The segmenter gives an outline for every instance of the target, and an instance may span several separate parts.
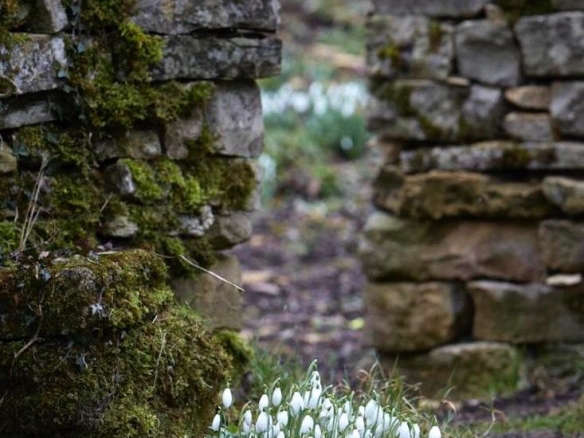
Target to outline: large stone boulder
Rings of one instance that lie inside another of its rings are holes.
[[[548,269],[561,272],[576,273],[584,271],[584,224],[563,220],[549,220],[541,223],[539,231],[540,245],[543,259]]]
[[[584,342],[584,286],[553,288],[543,284],[532,284],[522,285],[490,281],[478,281],[468,284],[468,289],[472,296],[474,304],[473,337],[483,340],[519,343],[566,342]]]
[[[469,326],[471,316],[468,297],[452,283],[369,283],[364,291],[367,308],[367,332],[371,342],[379,351],[392,352],[426,350],[451,341],[462,335]]]
[[[550,108],[555,126],[560,133],[569,136],[584,137],[584,82],[571,82],[555,82],[552,88],[552,98]]]
[[[516,85],[520,82],[521,66],[521,56],[512,32],[505,21],[481,20],[470,20],[462,23],[456,27],[456,58],[459,72],[463,77],[473,79],[487,84],[507,87]]]
[[[387,280],[408,279],[420,281],[437,280],[468,280],[486,277],[516,281],[537,281],[543,277],[544,268],[539,251],[536,226],[517,223],[476,222],[463,222],[459,221],[439,222],[407,220],[383,213],[377,212],[370,216],[364,230],[364,235],[360,243],[360,251],[366,273],[371,280]]]

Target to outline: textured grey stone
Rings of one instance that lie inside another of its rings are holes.
[[[4,46],[0,46],[0,57],[6,57],[0,64],[0,77],[8,78],[10,83],[8,86],[4,85],[0,91],[3,95],[10,95],[35,92],[54,89],[58,87],[59,83],[56,72],[61,68],[65,69],[67,63],[64,40],[60,37],[52,37],[47,35],[31,34],[26,34],[21,42],[16,43],[9,51]],[[8,82],[4,79],[3,83]]]
[[[498,134],[498,126],[502,117],[503,97],[501,90],[480,86],[467,87],[450,85],[426,80],[397,80],[391,83],[385,84],[374,91],[375,98],[370,110],[370,123],[372,128],[378,129],[383,137],[396,140],[458,142],[470,139],[483,139],[496,138]]]
[[[262,109],[259,87],[252,81],[239,81],[235,82],[223,83],[217,86],[214,94],[205,110],[208,125],[216,140],[213,144],[215,152],[222,155],[250,158],[259,156],[263,148],[263,135],[264,129]]]
[[[439,1],[433,0],[373,0],[375,12],[379,14],[410,15],[426,15],[440,17],[470,17],[478,14],[490,0],[443,0]]]
[[[503,182],[492,177],[476,173],[433,171],[426,173],[405,176],[391,166],[385,166],[378,177],[375,186],[374,202],[379,207],[402,217],[438,219],[456,217],[505,218],[523,219],[548,217],[556,212],[555,206],[544,197],[539,183]]]
[[[50,122],[57,119],[56,114],[53,110],[58,104],[58,100],[53,91],[33,94],[17,96],[0,100],[0,129],[9,129],[29,125]]]
[[[103,161],[116,158],[126,158],[143,159],[147,160],[157,158],[161,156],[162,150],[158,133],[152,130],[130,131],[125,136],[96,142],[94,149],[96,156],[99,161]]]
[[[543,182],[543,191],[547,199],[552,203],[557,206],[565,213],[571,215],[577,215],[584,214],[584,181],[574,180],[569,178],[559,177],[546,177]]]
[[[281,54],[281,41],[275,37],[257,38],[246,38],[242,37],[228,38],[197,38],[193,36],[179,35],[164,38],[165,44],[162,61],[152,70],[152,80],[191,79],[189,80],[214,79],[258,78],[280,74]]]
[[[166,154],[169,158],[176,160],[188,158],[189,150],[186,142],[198,139],[202,132],[204,122],[203,115],[203,107],[197,107],[192,110],[188,118],[176,120],[166,125],[164,136],[164,142]]]
[[[493,141],[464,146],[436,147],[427,149],[405,150],[400,153],[400,168],[404,173],[423,172],[433,169],[446,170],[494,171],[527,169],[534,170],[571,170],[584,168],[584,143],[561,142],[549,143],[538,143],[532,142],[520,143],[501,141]]]
[[[549,220],[541,223],[539,232],[542,255],[547,267],[555,271],[566,272],[571,273],[584,271],[584,224],[563,220]]]
[[[504,121],[504,129],[507,135],[517,140],[530,141],[552,141],[554,137],[551,118],[548,113],[523,113],[513,112],[506,115]]]
[[[60,0],[36,0],[34,8],[29,16],[25,27],[27,31],[32,32],[53,34],[62,30],[68,25],[68,20],[65,8]]]
[[[523,109],[538,110],[548,110],[551,102],[551,91],[550,87],[544,86],[538,86],[528,85],[507,89],[505,95],[507,101]]]
[[[206,236],[213,247],[218,250],[227,249],[244,242],[251,237],[252,231],[252,226],[250,214],[246,212],[235,211],[228,214],[220,215],[215,215],[215,221],[208,231]]]
[[[179,216],[179,234],[190,237],[202,237],[206,232],[215,222],[215,218],[211,206],[203,206],[200,211],[199,216]]]
[[[453,27],[421,16],[379,16],[372,19],[369,23],[370,35],[367,47],[367,61],[371,74],[375,76],[393,77],[426,78],[446,79],[452,72],[454,53]]]
[[[109,221],[105,223],[103,228],[101,231],[103,235],[107,237],[120,238],[129,238],[133,237],[138,233],[139,229],[137,224],[133,222],[126,216],[116,216]]]
[[[254,30],[275,31],[279,23],[278,13],[279,5],[277,0],[200,0],[196,1],[188,0],[138,0],[134,8],[132,20],[148,32],[163,34],[187,34],[195,31],[207,29],[230,29],[237,28]]]
[[[365,289],[364,294],[367,311],[366,333],[377,350],[392,352],[426,350],[453,340],[464,332],[468,325],[470,310],[468,297],[452,283],[369,283]]]
[[[17,169],[17,159],[10,149],[4,143],[0,141],[0,174],[7,174],[15,172]]]
[[[369,278],[376,281],[409,279],[418,281],[437,280],[467,280],[485,277],[515,281],[535,281],[543,278],[544,268],[539,251],[536,225],[500,222],[473,222],[455,221],[439,222],[407,220],[379,212],[369,216],[359,248],[365,271]]]
[[[505,21],[477,20],[463,22],[456,27],[456,56],[458,68],[461,75],[490,85],[507,86],[513,86],[518,84],[520,80],[520,69],[521,56],[512,32]]]
[[[515,27],[517,37],[520,43],[525,73],[529,76],[543,77],[552,76],[571,76],[584,74],[584,45],[582,41],[584,37],[584,12],[565,12],[555,14],[524,17],[519,20]]]
[[[584,137],[584,81],[580,82],[555,82],[552,88],[551,113],[556,127],[560,133],[570,136],[579,136]]]
[[[517,343],[564,342],[584,342],[584,309],[582,305],[583,286],[554,288],[541,284],[533,284],[521,285],[491,281],[477,281],[467,285],[474,303],[473,335],[476,339]]]
[[[105,173],[105,177],[108,183],[112,188],[116,192],[123,196],[133,196],[136,192],[136,186],[131,171],[127,165],[118,161],[117,163],[106,168]]]
[[[555,9],[562,10],[580,10],[584,9],[584,0],[552,0],[552,5]]]

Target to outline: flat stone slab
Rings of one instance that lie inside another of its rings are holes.
[[[456,26],[456,58],[459,72],[463,77],[473,79],[486,84],[501,86],[514,86],[519,83],[521,75],[521,56],[512,32],[505,21],[479,20],[468,20]]]
[[[378,177],[375,186],[374,203],[379,207],[402,217],[439,219],[457,217],[532,219],[548,217],[558,211],[544,195],[540,184],[534,183],[504,182],[488,176],[477,173],[434,171],[427,173],[405,176],[392,166],[385,166]]]
[[[252,236],[252,228],[251,215],[249,212],[237,211],[215,216],[215,221],[208,231],[206,236],[214,249],[219,250],[229,249],[236,245],[246,241]]]
[[[275,32],[279,23],[278,13],[279,5],[277,0],[199,0],[194,2],[190,0],[138,0],[134,8],[132,20],[148,32],[163,34],[188,34],[194,31],[209,29],[244,29],[268,31]]]
[[[259,78],[277,75],[280,73],[281,55],[281,41],[275,37],[257,38],[251,38],[239,37],[226,39],[209,37],[205,38],[197,38],[192,36],[180,35],[164,37],[165,44],[162,61],[152,70],[152,80],[159,81],[177,79],[189,80],[255,78]]]
[[[0,57],[4,58],[0,65],[0,72],[1,82],[0,93],[6,96],[36,92],[56,89],[60,84],[57,73],[60,68],[65,69],[67,64],[65,45],[63,38],[37,34],[22,34],[22,41],[18,41],[9,51],[4,46],[0,46]]]
[[[505,91],[505,97],[508,102],[520,108],[534,110],[548,110],[551,102],[551,91],[550,87],[544,86],[538,86],[528,85],[518,87],[510,88]]]
[[[459,170],[478,171],[483,172],[509,170],[576,170],[584,168],[584,143],[566,142],[540,143],[530,142],[520,143],[505,141],[493,141],[464,146],[437,147],[426,149],[408,150],[400,152],[400,167],[403,172],[408,173],[426,172],[433,169],[454,171]]]
[[[376,212],[368,218],[359,247],[365,271],[369,278],[376,281],[398,281],[403,279],[420,281],[445,280],[461,280],[466,281],[483,277],[521,282],[538,281],[543,278],[545,270],[538,245],[537,225],[511,222],[453,221],[439,222],[408,220],[380,212]]]
[[[478,14],[490,0],[443,0],[439,1],[433,0],[373,0],[374,8],[374,12],[378,14],[411,15],[425,15],[439,17],[470,17]]]
[[[560,208],[563,212],[569,215],[577,215],[584,214],[584,181],[561,177],[546,177],[543,182],[543,190],[544,194],[549,201]]]
[[[390,15],[373,17],[368,24],[370,34],[367,46],[367,62],[371,75],[392,78],[397,77],[445,79],[452,73],[454,58],[454,51],[453,26],[421,16],[400,16]]]
[[[10,129],[28,125],[51,122],[57,119],[57,115],[54,110],[59,101],[58,97],[55,92],[43,92],[39,93],[16,96],[0,100],[0,129]]]
[[[565,12],[555,14],[526,17],[520,18],[515,27],[515,32],[520,44],[524,68],[526,75],[537,77],[562,76],[566,77],[584,74],[584,45],[581,41],[584,37],[584,12]]]
[[[537,141],[541,142],[554,140],[554,130],[552,126],[552,119],[548,113],[529,113],[513,112],[506,115],[503,124],[506,134],[515,139],[523,141]]]
[[[387,352],[426,350],[451,341],[463,333],[469,325],[471,315],[468,297],[452,283],[368,283],[364,293],[367,310],[367,335],[376,349]]]
[[[553,288],[543,284],[532,284],[522,285],[490,281],[477,281],[467,285],[474,303],[473,337],[483,340],[518,343],[563,342],[584,342],[584,286]]]
[[[553,84],[550,110],[556,129],[562,134],[569,136],[580,137],[584,137],[584,81],[572,81],[568,82],[558,82]]]
[[[584,223],[565,220],[548,220],[540,224],[539,234],[542,256],[547,268],[556,271],[571,273],[578,273],[584,271]]]

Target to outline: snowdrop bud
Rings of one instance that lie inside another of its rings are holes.
[[[406,422],[402,422],[399,427],[397,432],[399,438],[411,438],[409,428]]]
[[[314,429],[314,438],[321,438],[322,434],[322,431],[320,425],[317,424]]]
[[[310,380],[311,386],[315,386],[313,385],[318,384],[320,385],[320,375],[318,371],[313,371]]]
[[[367,420],[367,424],[372,425],[376,423],[377,417],[378,406],[375,400],[371,399],[366,405],[365,410],[365,417]]]
[[[359,432],[363,432],[365,429],[364,417],[360,416],[356,418],[355,425],[357,429]]]
[[[339,419],[339,431],[342,432],[346,429],[349,424],[349,419],[347,413],[343,412],[345,413],[342,413]]]
[[[303,399],[299,393],[295,392],[292,397],[290,404],[291,412],[294,416],[298,415],[300,411],[304,409],[304,404]]]
[[[287,426],[289,418],[288,416],[288,412],[286,411],[279,411],[277,414],[277,420],[280,425],[285,427],[286,426]]]
[[[303,419],[300,428],[300,434],[306,434],[312,431],[312,430],[314,426],[314,422],[311,416],[310,415],[306,415]]]
[[[441,438],[441,432],[438,426],[434,426],[430,429],[429,433],[428,438]]]
[[[329,419],[327,426],[327,430],[328,432],[332,432],[334,427],[335,421],[334,415],[333,417],[332,415]]]
[[[358,430],[356,429],[354,429],[351,434],[350,437],[351,438],[360,438],[360,434]]]
[[[222,402],[223,406],[227,409],[228,408],[232,405],[233,399],[232,394],[230,388],[227,388],[223,391],[222,396]]]
[[[267,395],[265,394],[263,394],[260,398],[258,405],[260,411],[261,411],[265,410],[268,406],[269,404],[269,400]]]
[[[316,409],[319,400],[322,392],[320,388],[315,386],[312,390],[311,393],[308,404],[309,409]]]
[[[275,438],[285,438],[285,435],[283,431],[280,431],[277,435],[277,437]]]
[[[210,426],[211,430],[216,431],[218,431],[220,427],[221,421],[219,414],[216,414],[213,419],[212,421],[212,425]]]
[[[272,437],[277,436],[280,430],[280,426],[279,423],[275,422],[275,423],[272,427],[272,433],[271,435]]]
[[[248,408],[243,415],[243,423],[246,424],[251,425],[252,423],[252,414],[250,410]]]
[[[272,395],[272,404],[276,407],[278,407],[280,404],[282,400],[282,393],[280,388],[278,386],[274,391]]]
[[[412,428],[413,432],[413,438],[420,438],[420,428],[418,424],[414,424]]]
[[[267,431],[269,419],[267,413],[262,411],[259,415],[256,422],[255,428],[257,433],[262,433]]]
[[[324,399],[321,406],[320,418],[327,418],[333,415],[334,411],[332,403],[329,398],[324,398]]]

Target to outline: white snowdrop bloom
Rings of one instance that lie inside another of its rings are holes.
[[[269,400],[267,395],[265,394],[263,394],[260,398],[258,405],[259,410],[261,411],[265,410],[268,406],[269,404]]]
[[[366,429],[368,430],[365,430],[364,437],[362,438],[371,438],[372,436],[371,430],[370,429]]]
[[[328,432],[332,432],[334,428],[335,424],[335,417],[333,416],[332,415],[329,419],[326,427]]]
[[[280,388],[278,386],[274,391],[272,395],[272,402],[273,406],[278,407],[280,404],[282,400],[282,393]]]
[[[289,420],[288,413],[287,411],[279,411],[277,414],[277,422],[282,426],[287,426]]]
[[[359,432],[363,432],[365,429],[365,424],[363,416],[358,416],[355,422],[355,426],[356,428]]]
[[[352,406],[350,402],[348,401],[347,400],[344,404],[343,409],[344,412],[348,414],[347,415],[351,416],[352,414]]]
[[[300,411],[304,410],[304,402],[302,396],[297,392],[295,392],[292,397],[290,404],[291,412],[294,416],[298,415]]]
[[[259,415],[256,422],[255,428],[257,433],[261,433],[266,432],[268,428],[269,418],[269,417],[267,413],[262,411]]]
[[[414,424],[412,427],[412,438],[420,438],[420,427],[418,424]]]
[[[272,429],[271,437],[273,437],[277,436],[280,431],[280,426],[278,422],[274,422],[272,421],[273,424]]]
[[[211,424],[210,429],[214,431],[218,431],[220,427],[221,421],[219,414],[216,414],[213,419]]]
[[[332,403],[329,398],[324,398],[322,402],[321,407],[320,418],[327,418],[331,416],[334,412],[334,408]]]
[[[320,425],[316,424],[314,428],[314,438],[321,438],[322,436],[322,431]]]
[[[320,388],[320,385],[314,387],[311,391],[311,392],[308,403],[308,408],[311,409],[316,409],[319,400],[321,395],[322,391]]]
[[[365,417],[367,421],[368,425],[373,425],[377,421],[378,411],[379,408],[377,402],[372,399],[366,404],[365,409]]]
[[[360,432],[356,429],[354,429],[351,434],[350,437],[351,438],[360,438]]]
[[[246,423],[242,423],[242,424],[241,428],[244,435],[248,435],[251,431],[251,425],[250,425]]]
[[[358,409],[358,411],[359,415],[364,417],[365,413],[365,407],[362,405],[360,405]]]
[[[441,438],[441,432],[438,426],[434,426],[430,429],[429,433],[428,438]]]
[[[306,415],[303,419],[300,428],[299,433],[302,434],[306,434],[312,432],[314,426],[314,422],[311,416],[310,415]]]
[[[409,428],[406,422],[402,422],[399,427],[397,431],[398,435],[399,438],[411,438]]]
[[[399,423],[397,419],[392,416],[388,413],[383,413],[383,430],[386,431],[394,429],[396,429]]]
[[[251,425],[252,423],[253,418],[252,417],[252,413],[249,409],[245,411],[243,415],[243,423]]]
[[[222,402],[223,406],[227,409],[228,408],[232,405],[233,399],[232,394],[230,388],[227,388],[223,391],[222,396]]]
[[[285,438],[285,435],[283,431],[280,431],[277,436],[276,438]]]
[[[349,424],[349,418],[347,413],[345,412],[343,412],[340,417],[338,427],[339,427],[339,431],[342,432],[346,429]]]
[[[321,380],[320,375],[318,371],[313,371],[311,375],[310,382],[312,386],[313,386],[318,383],[320,385]]]

